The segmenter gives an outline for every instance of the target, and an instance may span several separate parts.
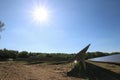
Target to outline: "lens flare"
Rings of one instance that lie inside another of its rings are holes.
[[[32,10],[32,14],[34,21],[41,22],[39,23],[43,22],[46,22],[48,18],[48,10],[44,7],[35,7],[33,11]]]

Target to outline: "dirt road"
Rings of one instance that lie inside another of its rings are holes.
[[[67,65],[62,65],[64,64],[60,65],[56,65],[40,64],[31,64],[29,65],[22,62],[0,62],[0,80],[83,80],[83,79],[72,77],[68,77],[66,74],[69,69]]]

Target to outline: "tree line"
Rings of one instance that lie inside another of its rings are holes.
[[[65,61],[70,59],[74,57],[75,55],[75,53],[68,54],[66,53],[36,53],[24,51],[18,52],[20,51],[13,50],[9,50],[5,48],[4,49],[0,49],[0,60],[6,60],[10,59],[10,58],[15,60],[24,59],[39,60],[46,60],[51,61],[49,60],[63,61],[61,60]],[[86,59],[94,58],[99,57],[110,55],[116,54],[120,54],[120,52],[104,53],[106,52],[87,52],[86,57]]]

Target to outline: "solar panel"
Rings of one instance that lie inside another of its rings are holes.
[[[89,60],[94,61],[102,62],[115,63],[119,63],[120,65],[120,54],[116,54],[114,55],[106,56],[102,57],[89,59]]]

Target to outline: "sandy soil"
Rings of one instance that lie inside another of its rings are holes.
[[[62,65],[64,64],[59,65],[55,65],[41,64],[32,64],[28,65],[22,62],[0,62],[0,80],[83,80],[83,79],[72,77],[68,77],[66,73],[68,73],[66,72],[70,70],[71,69],[67,66],[69,65]]]

